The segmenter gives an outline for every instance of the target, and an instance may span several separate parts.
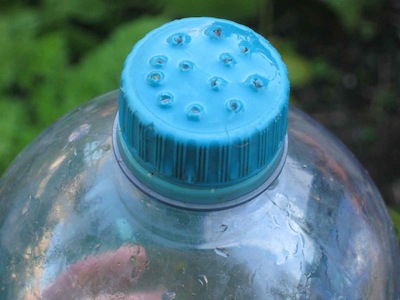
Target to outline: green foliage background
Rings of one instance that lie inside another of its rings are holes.
[[[292,88],[292,102],[306,110],[336,133],[356,154],[368,169],[391,206],[390,213],[397,227],[400,228],[400,215],[396,206],[400,205],[400,157],[398,149],[400,142],[400,81],[400,68],[399,43],[400,21],[400,9],[396,1],[362,0],[283,0],[279,1],[265,0],[205,0],[201,1],[173,0],[128,1],[124,0],[0,0],[0,174],[4,171],[19,151],[52,122],[69,110],[94,97],[107,91],[118,88],[120,72],[125,58],[134,43],[152,29],[170,20],[181,17],[206,15],[230,19],[246,24],[266,36],[280,51],[288,67]]]

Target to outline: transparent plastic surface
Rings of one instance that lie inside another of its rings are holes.
[[[130,182],[121,170],[113,151],[112,137],[114,120],[117,112],[117,92],[112,92],[89,102],[55,123],[20,154],[0,181],[0,299],[269,299],[397,299],[399,295],[399,251],[391,223],[380,195],[367,174],[343,145],[307,116],[294,108],[290,109],[288,135],[289,143],[288,156],[280,176],[270,187],[255,198],[236,207],[215,211],[192,211],[172,207],[151,198]]]

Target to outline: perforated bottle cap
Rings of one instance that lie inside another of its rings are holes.
[[[278,53],[267,40],[249,28],[230,21],[211,18],[188,18],[171,22],[151,32],[136,44],[126,60],[121,79],[119,121],[118,129],[120,153],[133,176],[153,191],[171,200],[197,205],[211,205],[227,202],[242,196],[256,189],[275,173],[283,155],[286,135],[289,87],[286,68]]]

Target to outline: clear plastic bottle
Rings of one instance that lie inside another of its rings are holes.
[[[0,299],[395,299],[399,298],[400,259],[397,241],[382,198],[366,172],[339,141],[304,113],[288,105],[289,86],[286,69],[277,52],[266,40],[248,28],[229,21],[210,18],[189,18],[169,23],[152,32],[136,45],[127,59],[122,76],[120,90],[98,97],[58,120],[19,155],[0,181]]]

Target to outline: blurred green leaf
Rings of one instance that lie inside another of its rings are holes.
[[[32,120],[39,126],[45,126],[59,116],[60,98],[56,92],[63,83],[67,66],[67,53],[63,37],[55,33],[53,34],[48,34],[36,39],[34,43],[30,46],[30,52],[26,54],[28,58],[24,66],[20,71],[16,79],[15,83],[23,92],[25,100],[26,99],[25,103],[30,109],[32,113]]]
[[[389,214],[394,224],[395,230],[400,243],[400,211],[390,207],[388,207]]]
[[[0,172],[8,167],[16,153],[20,152],[22,149],[32,137],[38,134],[37,129],[27,126],[26,119],[28,118],[26,110],[22,102],[12,98],[6,99],[2,98],[0,102],[0,158],[1,156],[0,165]]]
[[[252,17],[256,16],[261,2],[263,0],[249,0],[245,1],[241,0],[222,0],[218,1],[212,0],[195,1],[179,0],[169,0],[165,8],[165,14],[173,18],[179,17],[200,16],[208,16],[217,17],[235,20],[247,20]]]
[[[302,86],[310,82],[312,78],[313,74],[312,64],[310,60],[298,54],[295,50],[294,45],[286,41],[275,39],[274,37],[273,42],[279,50],[283,60],[287,66],[289,77],[290,82],[292,87]]]
[[[312,77],[312,71],[311,64],[308,60],[293,52],[291,53],[282,53],[282,57],[286,64],[288,69],[290,82],[293,87],[305,85],[311,81]]]
[[[84,20],[87,22],[100,20],[109,13],[109,10],[106,2],[97,0],[84,0],[86,1],[76,0],[61,1],[57,0],[44,0],[41,2],[42,12],[44,13],[44,17],[47,19],[59,22],[63,22],[67,18],[71,18],[71,17]]]
[[[365,144],[375,144],[378,139],[378,135],[377,128],[373,126],[368,126],[362,127],[361,137]]]
[[[142,38],[151,30],[170,20],[160,17],[146,17],[126,24],[118,28],[107,41],[97,47],[96,50],[90,53],[84,58],[80,64],[71,69],[67,81],[64,85],[64,96],[66,100],[66,104],[65,111],[98,95],[119,87],[120,74],[125,60],[132,47],[138,40]]]
[[[346,0],[318,0],[325,3],[331,7],[341,21],[344,26],[347,30],[353,30],[358,28],[362,28],[363,12],[368,9],[373,9],[379,4],[379,0],[350,0],[352,1]],[[367,35],[371,33],[371,28],[368,28],[369,32],[366,32]]]
[[[342,79],[342,74],[325,60],[321,57],[316,57],[315,59],[314,57],[312,64],[313,76],[317,79],[327,80],[332,82],[336,82]]]
[[[275,38],[271,38],[272,41],[275,45],[280,53],[287,67],[292,88],[293,87],[301,87],[307,85],[313,80],[317,79],[322,80],[328,80],[332,82],[335,82],[341,79],[341,73],[332,66],[321,57],[311,58],[307,58],[298,53],[295,44],[288,40],[283,40]]]
[[[35,36],[37,32],[39,23],[38,16],[34,11],[27,9],[23,10],[11,11],[7,13],[3,12],[0,16],[0,64],[1,68],[0,77],[0,89],[8,89],[13,83],[18,81],[21,73],[25,71],[25,67],[29,62],[31,58],[30,55],[32,47],[35,45]]]

